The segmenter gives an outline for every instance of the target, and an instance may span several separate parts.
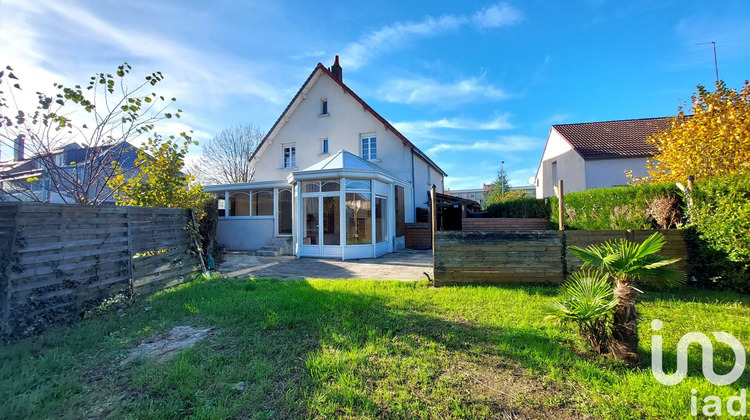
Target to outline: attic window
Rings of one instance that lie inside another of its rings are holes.
[[[320,115],[322,116],[327,115],[329,114],[328,109],[328,103],[327,99],[322,99],[321,102],[321,111]]]
[[[375,135],[365,135],[361,137],[361,155],[363,159],[368,160],[377,160],[377,141]]]

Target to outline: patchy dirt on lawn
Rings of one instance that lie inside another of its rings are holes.
[[[169,361],[182,350],[193,346],[200,341],[212,335],[215,329],[214,327],[205,329],[198,329],[188,326],[176,326],[167,334],[161,334],[148,340],[143,342],[138,346],[129,352],[128,356],[120,362],[120,366],[124,366],[137,359],[148,359],[153,360],[158,363],[163,363]]]

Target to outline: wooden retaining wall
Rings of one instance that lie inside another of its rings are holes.
[[[75,321],[88,309],[111,297],[119,295],[141,295],[189,280],[200,272],[198,258],[188,252],[191,238],[186,228],[190,216],[188,210],[178,209],[120,207],[31,203],[0,203],[0,246],[2,266],[0,270],[0,336],[22,336],[32,334],[49,324]]]
[[[530,232],[438,232],[436,236],[434,267],[435,286],[454,284],[482,284],[540,282],[562,282],[567,274],[576,271],[582,263],[566,249],[566,245],[583,247],[619,238],[623,238],[640,243],[655,231],[537,231]],[[661,231],[665,236],[667,243],[660,254],[672,258],[681,258],[676,267],[687,273],[687,247],[680,231],[676,230]]]
[[[624,239],[634,242],[641,242],[653,234],[655,230],[639,230],[635,231],[609,230],[581,231],[572,230],[565,231],[566,243],[567,246],[576,246],[584,248],[607,241],[619,239]],[[662,250],[659,254],[666,257],[681,259],[674,265],[680,270],[686,273],[688,272],[687,261],[688,255],[687,246],[680,231],[674,230],[659,230],[665,237],[666,243]],[[579,259],[566,250],[566,264],[568,273],[572,273],[579,269],[582,263]]]
[[[462,230],[466,232],[492,232],[519,231],[523,232],[528,231],[546,230],[548,227],[548,219],[522,218],[466,218],[462,220]]]
[[[436,236],[436,252],[434,260],[435,286],[451,284],[479,284],[537,282],[562,282],[564,278],[562,263],[562,231],[538,231],[536,232],[438,232]]]

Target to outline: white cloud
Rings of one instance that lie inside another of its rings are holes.
[[[496,141],[477,141],[473,143],[448,142],[438,144],[428,149],[427,154],[436,154],[442,152],[460,152],[475,151],[491,153],[523,152],[533,150],[542,144],[542,140],[538,138],[534,137],[519,135],[499,136]]]
[[[505,2],[487,7],[471,16],[461,15],[445,15],[438,17],[426,16],[423,20],[416,22],[399,22],[381,28],[348,45],[344,50],[341,57],[342,65],[347,68],[356,70],[364,65],[377,55],[421,38],[426,38],[457,30],[466,25],[472,25],[479,29],[494,28],[516,24],[522,19],[522,13]]]
[[[299,54],[294,55],[289,58],[291,58],[295,60],[297,60],[309,58],[316,58],[324,56],[327,53],[323,50],[317,50],[315,51],[305,51]]]
[[[486,130],[503,130],[512,129],[513,125],[509,121],[510,115],[506,113],[488,121],[479,121],[461,118],[445,119],[426,121],[399,122],[393,123],[394,127],[407,137],[431,137],[435,129],[446,129],[475,131]]]
[[[388,81],[378,90],[378,94],[386,101],[395,103],[416,104],[432,104],[448,108],[454,105],[483,100],[492,100],[497,101],[506,99],[511,96],[501,89],[483,81],[483,77],[475,77],[450,83],[442,83],[433,79],[424,78],[410,79],[396,79]]]
[[[569,119],[571,116],[567,113],[556,113],[551,116],[545,120],[543,122],[544,125],[551,125],[563,123]]]
[[[473,20],[476,25],[481,28],[496,28],[515,24],[521,21],[523,17],[522,13],[507,3],[500,3],[498,4],[492,5],[478,12],[473,16]]]
[[[225,115],[216,116],[218,110],[226,111],[227,103],[231,102],[236,107],[250,105],[258,109],[246,109],[245,113],[257,118],[273,118],[271,104],[281,106],[289,97],[288,75],[296,73],[298,66],[270,62],[254,61],[228,56],[214,50],[202,49],[191,43],[184,42],[166,26],[149,22],[149,15],[138,21],[112,19],[98,4],[85,5],[75,2],[60,3],[53,1],[40,0],[33,2],[3,2],[0,8],[3,29],[0,33],[0,55],[3,69],[7,64],[13,67],[25,94],[17,97],[21,109],[32,110],[37,106],[36,91],[50,92],[55,81],[71,87],[76,84],[86,85],[90,76],[96,72],[114,72],[115,66],[127,60],[133,67],[133,73],[125,79],[132,89],[149,72],[159,70],[166,77],[153,90],[168,98],[177,97],[177,107],[184,109],[182,125],[191,125],[198,136],[212,137],[208,133],[222,129],[216,125]],[[73,118],[80,120],[87,117],[76,114]]]

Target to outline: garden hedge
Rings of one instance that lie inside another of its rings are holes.
[[[683,222],[682,211],[684,204],[682,193],[675,184],[646,184],[622,187],[603,188],[565,194],[565,215],[566,229],[581,230],[609,230],[670,228],[681,226]],[[558,200],[550,199],[551,217],[552,224],[558,225]]]
[[[750,291],[750,174],[742,174],[709,178],[695,182],[693,194],[694,205],[690,213],[692,228],[689,238],[697,252],[690,257],[697,266],[695,271],[704,274],[696,280],[703,283],[715,283],[745,291]]]

